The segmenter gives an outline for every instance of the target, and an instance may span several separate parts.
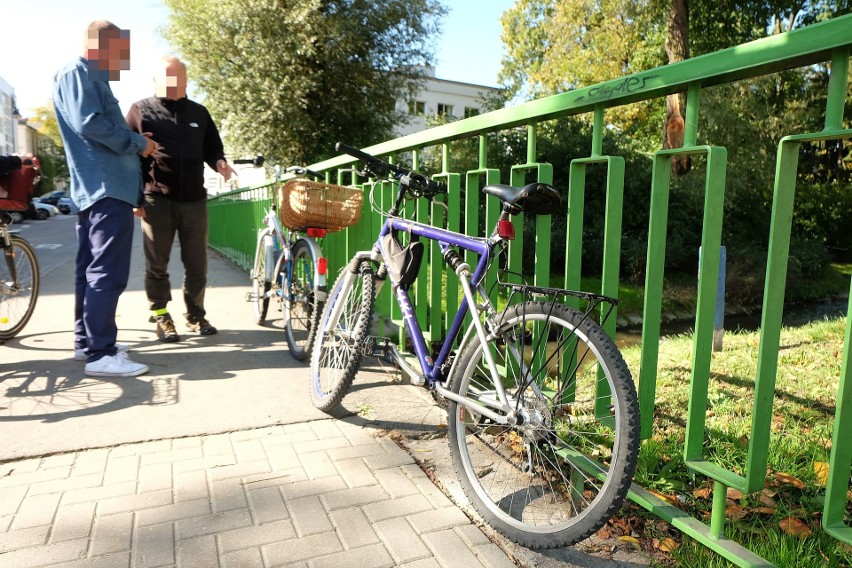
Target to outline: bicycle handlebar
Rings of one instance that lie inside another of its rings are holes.
[[[245,158],[235,159],[231,162],[234,164],[251,164],[257,167],[261,167],[264,163],[265,159],[263,155],[259,155],[253,158]]]
[[[294,173],[299,176],[305,175],[313,178],[319,180],[324,180],[325,176],[321,174],[302,166],[290,166],[284,171]]]
[[[404,169],[398,165],[392,164],[346,144],[338,142],[335,147],[336,151],[344,153],[356,158],[365,163],[365,174],[374,177],[385,177],[391,175],[410,191],[416,197],[423,196],[428,198],[447,193],[447,186],[442,182],[435,181],[420,173]]]

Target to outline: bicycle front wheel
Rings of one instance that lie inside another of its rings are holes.
[[[347,264],[330,293],[318,325],[316,339],[311,358],[311,380],[310,391],[313,404],[322,411],[328,412],[337,406],[351,386],[362,357],[362,348],[369,330],[373,312],[375,287],[373,268],[369,262],[359,264],[358,273],[352,274]]]
[[[511,425],[500,425],[474,410],[450,400],[448,428],[452,457],[464,491],[482,517],[497,530],[522,545],[537,548],[552,548],[574,544],[596,532],[619,508],[629,488],[636,465],[639,442],[639,414],[636,394],[629,370],[614,343],[598,325],[583,314],[560,304],[529,302],[510,308],[501,319],[495,341],[488,345],[516,420]],[[452,390],[478,406],[496,406],[499,397],[480,342],[474,341],[465,348],[451,376]]]
[[[252,289],[248,298],[252,306],[255,321],[257,325],[264,325],[268,309],[269,302],[269,298],[267,294],[271,288],[271,282],[266,280],[267,268],[267,259],[266,248],[271,235],[267,228],[260,235],[257,242],[256,252],[252,271],[250,275],[252,285]]]
[[[317,323],[323,304],[315,293],[315,273],[316,261],[311,248],[305,240],[299,239],[292,248],[288,279],[287,274],[283,274],[283,307],[286,337],[291,355],[296,359],[302,361],[308,357],[315,338]]]
[[[11,247],[7,249],[0,249],[0,253],[3,257],[0,261],[0,340],[8,340],[18,334],[24,327],[30,319],[34,311],[39,292],[40,280],[39,266],[34,250],[28,241],[15,235],[11,235]],[[16,277],[13,279],[13,268]]]

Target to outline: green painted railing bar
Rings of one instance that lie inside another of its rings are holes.
[[[536,127],[544,120],[592,112],[591,157],[569,160],[565,280],[566,288],[581,289],[586,170],[590,164],[607,166],[602,294],[617,297],[618,288],[625,161],[621,156],[602,156],[606,109],[686,91],[684,147],[654,153],[651,185],[641,360],[638,376],[642,438],[650,437],[653,425],[672,161],[679,156],[706,157],[705,197],[689,404],[683,452],[687,467],[714,480],[714,497],[709,526],[634,485],[628,497],[740,567],[755,567],[771,565],[724,536],[726,490],[730,486],[749,493],[763,488],[765,482],[792,218],[799,150],[801,144],[850,138],[852,134],[843,124],[852,37],[852,14],[696,58],[470,118],[365,148],[370,153],[392,159],[411,151],[413,169],[420,169],[420,149],[441,148],[442,167],[437,177],[448,183],[447,207],[406,203],[407,217],[478,236],[497,222],[499,202],[481,194],[481,186],[500,182],[501,172],[489,167],[486,134],[525,126],[528,134],[525,163],[510,166],[510,184],[521,185],[532,179],[553,184],[553,166],[538,161]],[[709,461],[702,455],[709,386],[714,315],[722,229],[727,153],[723,147],[697,145],[701,90],[709,86],[824,62],[831,61],[823,132],[787,136],[779,142],[749,448],[745,463],[734,472]],[[823,519],[826,533],[852,545],[852,528],[844,524],[852,447],[839,437],[852,431],[852,322],[848,318]],[[271,185],[221,195],[210,201],[210,243],[246,268],[252,261],[260,219],[271,201]],[[425,260],[428,265],[412,290],[419,320],[427,323],[426,338],[436,340],[446,332],[441,303],[446,296],[447,310],[455,310],[454,300],[446,295],[436,246]],[[326,238],[322,246],[330,261],[329,284],[336,280],[336,271],[357,251],[371,246],[380,221],[365,198],[363,219],[354,227]],[[535,218],[535,283],[549,286],[551,267],[551,218]],[[452,172],[450,140],[479,137],[479,167],[461,174]],[[341,169],[355,162],[349,156],[340,156],[309,166],[350,186],[360,183],[355,174],[346,177]],[[522,273],[523,214],[513,218],[517,239],[510,244],[508,268]],[[377,313],[399,324],[399,314],[386,291],[382,292]],[[393,184],[376,185],[376,200],[387,210],[392,199]],[[614,334],[615,316],[604,325],[607,333]],[[496,280],[496,265],[486,278],[488,286]]]

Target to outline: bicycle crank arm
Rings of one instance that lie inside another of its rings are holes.
[[[422,386],[425,382],[426,377],[421,373],[416,370],[413,366],[409,364],[406,356],[398,350],[396,346],[392,344],[387,346],[387,354],[398,368],[409,377],[412,385],[417,386]]]

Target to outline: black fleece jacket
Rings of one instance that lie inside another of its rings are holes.
[[[205,162],[215,170],[217,160],[225,159],[222,141],[215,125],[206,108],[202,105],[183,97],[177,101],[162,97],[151,97],[136,102],[130,108],[126,120],[131,130],[140,133],[151,132],[153,140],[162,148],[152,158],[142,159],[143,178],[145,193],[161,193],[177,201],[185,202],[206,199],[207,194],[203,184],[203,166]]]

